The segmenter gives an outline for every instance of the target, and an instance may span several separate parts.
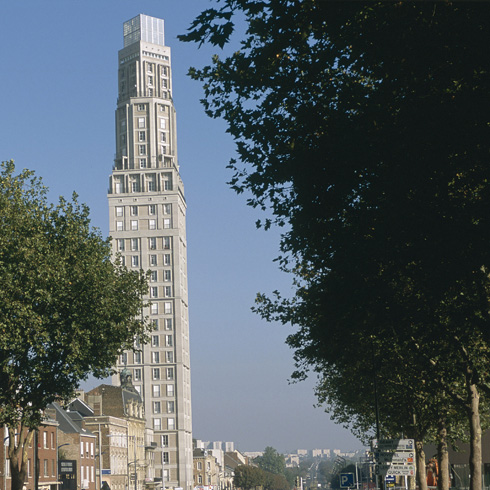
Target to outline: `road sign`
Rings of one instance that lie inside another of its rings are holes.
[[[414,443],[414,439],[382,439],[378,441],[373,441],[373,447],[380,451],[385,451],[389,450],[396,451],[414,451],[415,449]]]
[[[380,463],[405,464],[412,463],[413,465],[414,461],[415,453],[408,451],[396,451],[394,452],[382,452],[376,453],[376,460]]]
[[[340,473],[340,486],[341,488],[345,488],[354,487],[354,474],[352,473]]]
[[[411,464],[403,465],[405,464],[393,464],[391,465],[379,465],[379,470],[381,474],[397,476],[415,476],[415,465]]]

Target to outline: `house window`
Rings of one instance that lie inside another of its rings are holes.
[[[165,352],[166,362],[169,363],[173,363],[174,361],[173,352],[171,351],[167,351]]]
[[[139,117],[138,120],[138,128],[145,128],[145,118],[143,117]]]
[[[159,324],[158,319],[153,319],[151,322],[153,330],[159,330]]]
[[[164,214],[168,214],[167,215],[171,214],[171,210],[172,206],[171,204],[164,204],[163,206],[163,210]]]
[[[138,221],[136,220],[131,220],[131,230],[134,231],[138,230]]]
[[[174,430],[175,428],[175,419],[173,418],[168,418],[167,420],[167,424],[168,430]]]
[[[153,398],[154,397],[159,398],[160,396],[160,385],[152,385]]]
[[[167,464],[169,463],[169,453],[167,452],[162,452],[162,462]]]
[[[164,229],[170,229],[171,227],[171,220],[168,218],[167,218],[163,220]]]
[[[145,111],[145,105],[143,104],[138,104],[137,109],[138,107],[138,111]],[[142,118],[143,120],[145,119],[143,118]]]
[[[162,435],[161,438],[161,446],[164,447],[168,447],[168,435]]]
[[[174,378],[174,370],[171,366],[170,368],[166,368],[166,379],[169,380],[173,380]]]
[[[138,216],[138,206],[130,206],[131,217],[132,216]]]
[[[156,191],[156,185],[155,181],[151,180],[149,181],[148,182],[148,191]]]
[[[141,364],[141,353],[140,351],[136,351],[135,353],[134,351],[134,360],[135,364]]]
[[[149,215],[155,215],[156,213],[156,205],[152,204],[150,205],[149,206],[149,210],[148,208]]]
[[[198,475],[198,484],[202,484],[203,483],[202,479],[202,475]]]
[[[153,428],[156,430],[161,430],[161,419],[159,418],[154,418],[153,421]]]
[[[153,282],[157,282],[158,278],[158,272],[156,270],[152,270],[150,273],[150,281]]]
[[[165,338],[165,343],[166,347],[173,347],[173,336],[171,335],[166,335]]]
[[[160,358],[159,353],[157,350],[156,352],[152,352],[152,363],[157,364],[161,363],[160,362]]]
[[[174,413],[175,411],[175,402],[173,401],[167,401],[167,413]]]
[[[135,255],[131,257],[131,263],[132,267],[139,267],[139,257],[136,255]]]
[[[158,287],[150,287],[150,297],[153,298],[157,298],[158,296]]]
[[[158,414],[162,413],[161,412],[161,403],[160,401],[157,401],[153,402],[153,413]]]
[[[125,249],[125,243],[124,239],[117,239],[117,247],[118,251],[124,251]]]
[[[131,250],[134,251],[138,251],[139,249],[139,239],[137,238],[132,238],[131,241]]]
[[[172,324],[172,319],[170,318],[166,318],[165,321],[165,330],[172,330],[173,325]]]
[[[146,158],[141,158],[140,161],[140,168],[142,169],[147,168],[147,165]]]
[[[151,250],[155,250],[156,248],[156,237],[150,237],[149,240],[149,247]]]
[[[172,312],[172,303],[168,302],[165,302],[164,305],[164,313],[167,314],[171,314]]]
[[[160,132],[160,140],[163,144],[164,143],[166,142],[166,134],[164,132]]]
[[[170,265],[171,263],[171,255],[169,254],[164,254],[163,259],[164,259],[163,261],[164,265]]]
[[[151,314],[156,315],[154,314],[158,314],[158,303],[153,303],[151,306]]]
[[[137,381],[141,381],[141,369],[137,368],[138,369],[134,369],[134,380]]]
[[[139,181],[136,180],[131,182],[131,186],[132,192],[139,192]]]
[[[166,120],[163,118],[159,118],[160,124],[160,129],[164,130],[165,128],[166,130]]]
[[[121,221],[117,221],[116,224],[116,230],[119,231],[123,231],[124,227],[123,229],[123,222]]]
[[[151,343],[152,347],[158,347],[159,345],[159,335],[153,335],[151,339]]]
[[[157,255],[150,255],[150,265],[153,266],[157,266]]]
[[[160,368],[153,368],[152,371],[152,379],[155,380],[160,380]]]
[[[123,207],[116,207],[116,216],[118,217],[122,217],[123,215]]]
[[[138,141],[141,142],[145,142],[146,140],[146,132],[144,131],[139,131],[138,134]]]
[[[170,249],[170,243],[171,245],[170,238],[171,237],[165,236],[167,237],[163,237],[163,248],[166,249]]]
[[[49,463],[48,459],[44,459],[43,462],[43,473],[44,477],[48,477],[49,475]]]
[[[171,291],[171,286],[165,286],[164,289],[164,297],[170,297],[172,296]]]
[[[197,468],[198,470],[202,470],[202,462],[197,462]]]
[[[167,282],[171,281],[171,271],[169,270],[164,270],[164,281]]]
[[[149,222],[149,230],[155,230],[156,228],[156,220],[154,219],[150,219]]]
[[[139,145],[139,155],[146,155],[146,145]]]
[[[47,449],[48,447],[48,433],[45,431],[43,431],[43,448]]]
[[[166,388],[167,396],[172,397],[174,396],[174,386],[172,385],[167,385]]]

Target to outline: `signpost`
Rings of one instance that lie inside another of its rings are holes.
[[[343,488],[350,488],[355,486],[354,475],[354,473],[340,473],[340,487]]]
[[[376,463],[378,464],[378,472],[386,477],[409,476],[415,476],[416,469],[415,462],[415,448],[413,439],[383,439],[385,440],[373,441],[373,449],[375,456]]]

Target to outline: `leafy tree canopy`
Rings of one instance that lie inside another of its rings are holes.
[[[261,469],[267,472],[280,475],[284,475],[286,467],[285,459],[283,455],[278,453],[276,449],[268,445],[265,449],[262,455],[254,458],[254,463],[258,465]]]
[[[117,356],[124,348],[132,348],[134,336],[145,336],[146,322],[141,315],[143,305],[142,296],[148,291],[145,274],[128,270],[119,263],[112,261],[110,239],[103,240],[98,231],[90,227],[89,209],[78,202],[75,194],[70,202],[61,197],[57,205],[49,204],[41,180],[30,171],[25,170],[16,175],[14,165],[11,161],[1,164],[0,180],[0,423],[14,429],[20,426],[33,429],[39,426],[43,411],[50,402],[70,398],[81,381],[91,373],[98,377],[107,376],[115,364]]]
[[[196,19],[184,40],[224,45],[232,37],[235,14],[244,17],[248,28],[238,50],[224,59],[216,55],[209,66],[189,71],[193,78],[204,83],[204,106],[208,116],[224,118],[235,140],[239,160],[229,163],[234,172],[230,183],[238,193],[249,192],[248,204],[271,212],[272,217],[259,225],[288,225],[282,236],[280,264],[295,275],[296,295],[291,299],[258,297],[258,310],[264,317],[299,326],[287,341],[294,349],[300,379],[313,365],[321,376],[335,368],[340,378],[363,345],[369,360],[372,342],[377,360],[393,345],[401,366],[418,361],[423,368],[418,395],[431,379],[458,380],[452,387],[458,397],[464,389],[463,373],[471,372],[471,382],[487,383],[485,371],[490,336],[488,306],[490,256],[488,206],[490,189],[488,99],[490,84],[485,48],[490,40],[490,29],[484,20],[488,7],[484,4],[449,2],[348,2],[257,0],[216,0],[216,9],[209,9]]]

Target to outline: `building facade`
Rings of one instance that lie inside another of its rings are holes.
[[[58,485],[57,448],[58,443],[57,434],[58,423],[56,421],[46,417],[39,428],[35,431],[33,440],[29,446],[27,452],[27,471],[26,480],[24,486],[25,490],[56,490]],[[10,461],[8,457],[8,453],[10,441],[8,430],[4,427],[0,427],[0,437],[3,442],[0,446],[0,458],[1,462],[0,473],[0,488],[4,490],[10,490],[12,486],[10,467]]]
[[[188,490],[192,487],[192,439],[187,274],[186,209],[183,184],[179,172],[176,142],[176,117],[172,99],[171,54],[164,41],[164,20],[138,14],[138,16],[124,23],[124,48],[119,51],[118,66],[118,97],[116,113],[116,154],[108,192],[110,220],[110,233],[113,238],[114,253],[128,268],[150,270],[149,307],[142,313],[150,318],[152,329],[149,343],[142,345],[136,340],[137,351],[124,353],[119,362],[119,368],[126,366],[132,374],[132,382],[144,401],[147,423],[154,431],[157,448],[155,455],[155,478],[161,477],[166,488],[181,488]],[[112,384],[120,384],[117,375]]]

